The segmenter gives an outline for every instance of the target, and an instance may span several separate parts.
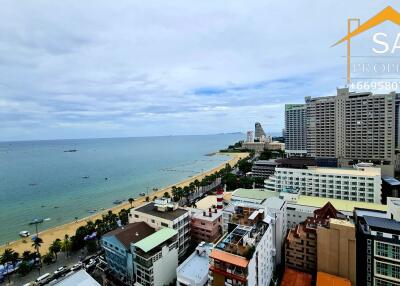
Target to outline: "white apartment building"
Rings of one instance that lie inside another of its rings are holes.
[[[129,216],[129,223],[140,222],[141,220],[157,230],[167,227],[177,230],[179,234],[178,238],[179,252],[179,257],[182,257],[188,249],[190,242],[190,218],[189,213],[186,209],[180,208],[177,204],[172,202],[170,198],[161,198],[144,205],[131,209]]]
[[[162,286],[171,284],[176,278],[176,269],[178,266],[178,233],[176,230],[169,228],[164,228],[131,245],[133,256],[135,276],[136,278],[135,286]]]
[[[298,191],[302,195],[355,201],[375,203],[380,203],[381,197],[381,169],[360,164],[350,168],[333,168],[309,167],[305,169],[283,168],[276,168],[275,174],[265,181],[265,189],[279,192],[285,189],[290,189]]]

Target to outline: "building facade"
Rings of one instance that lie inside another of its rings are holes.
[[[314,273],[317,268],[317,228],[322,227],[329,227],[329,218],[336,218],[345,219],[345,216],[339,212],[328,202],[324,207],[315,211],[313,216],[289,231],[286,239],[285,256],[286,266],[305,272]]]
[[[278,164],[275,160],[258,160],[253,163],[252,168],[252,177],[267,179],[270,176],[274,174],[275,170],[275,169]]]
[[[211,243],[216,241],[222,234],[222,210],[215,208],[210,208],[207,210],[189,209],[190,213],[191,223],[191,228],[192,242],[199,243],[203,241]]]
[[[129,221],[131,223],[143,221],[145,222],[157,230],[166,227],[177,230],[179,234],[178,238],[179,252],[179,257],[182,257],[186,252],[189,246],[191,237],[190,230],[190,219],[189,212],[185,209],[179,207],[168,198],[161,198],[142,206],[130,210]]]
[[[220,240],[210,254],[209,275],[209,286],[232,285],[246,285],[250,286],[261,285],[269,285],[273,277],[274,262],[273,258],[276,254],[272,244],[272,229],[269,224],[265,221],[265,214],[262,210],[245,207],[236,207],[236,211],[229,225],[227,234]]]
[[[323,272],[350,280],[352,285],[356,285],[356,247],[355,228],[354,224],[348,221],[330,218],[328,227],[317,227],[317,269],[319,272]]]
[[[261,123],[257,122],[255,124],[255,128],[254,139],[258,141],[264,141],[266,137],[266,134],[263,129],[261,125]]]
[[[350,92],[348,88],[337,89],[337,96],[331,96],[314,98],[306,97],[306,131],[307,151],[310,156],[319,158],[338,158],[341,165],[352,165],[354,161],[373,162],[381,165],[384,173],[388,175],[393,175],[395,162],[395,142],[396,126],[395,122],[396,112],[395,105],[396,97],[396,93],[382,94],[374,94],[367,92],[360,93]]]
[[[176,230],[169,228],[163,228],[149,236],[131,245],[133,255],[134,267],[136,279],[135,286],[160,286],[172,284],[176,278],[176,270],[178,266],[178,238],[179,234]]]
[[[400,285],[400,222],[389,218],[383,217],[382,214],[369,212],[367,215],[363,215],[361,211],[355,210],[356,224],[356,258],[357,286],[387,286]]]
[[[214,247],[213,244],[202,242],[196,247],[196,250],[183,262],[179,266],[176,270],[177,274],[177,281],[176,286],[204,286],[208,284],[209,257],[212,249]]]
[[[307,146],[306,135],[307,137],[306,128],[306,104],[286,104],[285,107],[285,153],[292,155],[303,155],[307,153]]]
[[[131,248],[131,243],[134,243],[150,235],[155,232],[155,229],[143,222],[137,222],[135,223],[129,224],[123,228],[119,228],[103,235],[100,242],[101,246],[105,252],[105,258],[109,267],[120,280],[130,283],[134,281],[134,273]]]
[[[310,196],[341,199],[364,202],[380,203],[381,199],[381,169],[372,167],[359,167],[355,166],[354,168],[334,168],[308,167],[305,169],[279,168],[275,168],[275,174],[265,181],[265,189],[279,192],[284,189],[289,189],[298,190],[300,194]]]

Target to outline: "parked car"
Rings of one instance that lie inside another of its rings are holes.
[[[66,270],[67,270],[67,267],[65,266],[61,266],[63,267],[59,267],[55,272],[54,270],[54,275],[58,275],[62,273]]]
[[[91,258],[88,264],[86,264],[85,269],[88,270],[95,266],[96,262],[96,260],[92,258],[92,260]]]
[[[80,269],[80,267],[81,269],[83,265],[82,262],[78,262],[80,263],[75,264],[71,267],[71,271],[75,271]]]

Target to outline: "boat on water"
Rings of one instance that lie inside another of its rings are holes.
[[[39,218],[41,219],[34,219],[33,221],[29,222],[29,225],[37,224],[38,223],[42,223],[44,221],[43,218]]]
[[[30,235],[31,234],[27,231],[22,231],[18,234],[22,237],[29,237]]]
[[[118,205],[116,204],[121,204],[122,202],[122,200],[116,200],[112,203],[114,204]]]
[[[139,194],[141,195],[139,196],[143,196],[147,195],[143,192]]]
[[[90,177],[88,176],[83,176],[82,179],[88,179]]]

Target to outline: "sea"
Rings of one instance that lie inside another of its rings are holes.
[[[153,188],[162,188],[186,179],[196,174],[213,168],[230,159],[229,155],[209,155],[245,137],[242,133],[213,135],[149,137],[94,139],[0,142],[0,244],[16,240],[20,231],[27,230],[34,234],[34,227],[28,224],[35,218],[44,219],[43,223],[39,225],[39,231],[54,227],[92,214],[94,210],[113,207],[116,200],[126,201],[130,197],[138,197],[140,193],[151,192]]]

